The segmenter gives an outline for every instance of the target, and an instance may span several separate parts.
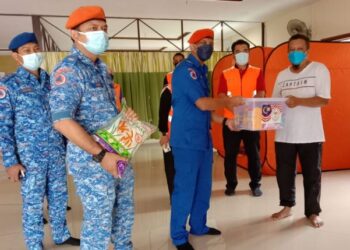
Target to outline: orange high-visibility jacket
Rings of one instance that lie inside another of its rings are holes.
[[[115,100],[117,108],[120,113],[121,110],[121,88],[120,84],[116,83],[114,83],[114,84]]]
[[[166,76],[168,85],[164,87],[162,91],[162,92],[167,88],[170,92],[171,94],[172,92],[172,76],[173,72],[169,72]],[[167,135],[170,139],[171,124],[171,122],[173,115],[173,108],[171,107],[169,111],[168,118],[168,130]]]
[[[241,96],[246,98],[250,98],[254,97],[254,91],[256,91],[257,81],[259,76],[261,72],[261,68],[254,67],[249,65],[241,79],[240,70],[234,66],[230,68],[223,71],[224,77],[227,83],[227,92],[234,96]],[[224,111],[224,117],[229,118],[233,118],[233,112],[225,108]]]

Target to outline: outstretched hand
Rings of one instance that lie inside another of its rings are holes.
[[[235,97],[226,97],[226,105],[225,105],[227,109],[232,110],[234,107],[242,105],[245,103],[242,97],[238,96],[233,96]]]

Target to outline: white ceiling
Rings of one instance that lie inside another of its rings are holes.
[[[287,10],[292,9],[319,1],[317,0],[244,0],[241,2],[235,2],[212,0],[0,0],[0,14],[41,15],[60,15],[67,16],[76,8],[82,5],[99,5],[104,8],[107,16],[112,17],[157,18],[172,19],[191,19],[260,22],[268,20],[271,16]],[[6,48],[10,39],[15,35],[24,31],[32,31],[31,17],[0,16],[0,49]],[[166,36],[175,37],[180,36],[180,31],[179,26],[167,21],[152,21],[152,26],[161,27],[158,29],[163,29],[161,33]],[[59,41],[60,48],[65,49],[70,47],[70,41],[65,35],[49,26],[45,25],[52,35],[55,40]],[[118,20],[108,19],[111,27],[109,34],[111,35],[127,24],[131,20]],[[58,27],[64,30],[64,25],[66,18],[51,18],[45,18]],[[144,41],[143,47],[161,47],[160,42]],[[192,27],[211,26],[212,22],[207,25],[203,23],[191,26],[188,22],[184,30],[191,31]],[[110,48],[117,49],[122,41],[112,40]],[[128,30],[125,30],[124,35],[128,36],[127,32],[132,32],[135,27],[130,26]],[[142,35],[146,35],[152,32],[145,27]],[[138,41],[128,41],[130,45],[136,46]],[[254,23],[250,25],[260,25]]]
[[[99,5],[104,7],[107,16],[126,17],[171,18],[180,19],[201,19],[247,21],[266,21],[270,15],[282,10],[293,8],[307,4],[317,2],[317,0],[244,0],[241,2],[236,2],[209,0],[1,0],[1,13],[31,14],[54,15],[68,15],[76,8],[82,5]]]

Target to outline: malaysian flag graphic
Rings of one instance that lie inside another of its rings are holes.
[[[261,115],[261,120],[266,123],[267,122],[271,120],[271,119],[275,121],[279,119],[283,110],[283,105],[281,104],[264,104],[263,106],[262,104]]]

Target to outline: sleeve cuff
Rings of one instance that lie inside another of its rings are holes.
[[[11,157],[10,159],[6,159],[6,161],[4,158],[3,162],[4,166],[6,169],[14,165],[19,164],[18,159],[17,161],[16,157]]]
[[[61,120],[72,119],[71,113],[68,111],[60,111],[62,112],[57,112],[52,114],[52,121],[55,122],[56,122]]]

